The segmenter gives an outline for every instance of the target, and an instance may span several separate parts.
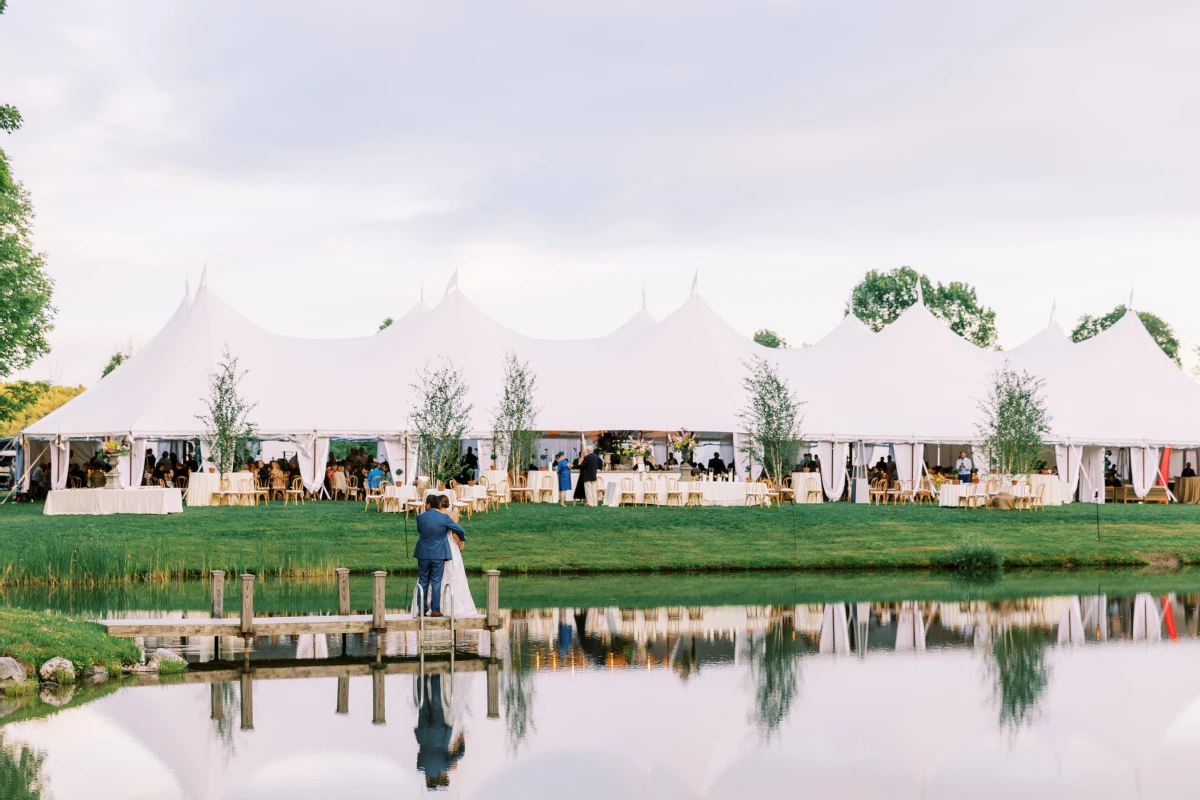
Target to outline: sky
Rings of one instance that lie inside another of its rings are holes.
[[[769,326],[794,343],[815,341],[836,324],[852,287],[866,271],[910,265],[938,281],[968,281],[995,312],[1002,346],[1013,347],[1055,319],[1069,329],[1082,313],[1102,314],[1129,300],[1173,324],[1191,367],[1200,333],[1195,297],[1200,253],[1200,48],[1200,4],[1088,0],[945,3],[630,0],[514,0],[506,3],[266,0],[12,0],[0,21],[0,102],[16,104],[27,122],[0,142],[37,208],[35,244],[47,253],[58,312],[52,352],[22,377],[93,384],[115,348],[148,341],[206,269],[209,286],[252,320],[276,332],[316,338],[362,336],[424,297],[434,303],[456,269],[461,290],[490,315],[526,335],[567,338],[603,335],[639,310],[644,285],[650,313],[662,318],[684,302],[697,272],[700,294],[740,332]]]

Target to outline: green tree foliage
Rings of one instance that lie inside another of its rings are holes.
[[[772,348],[785,349],[789,347],[785,339],[769,329],[760,329],[755,332],[752,339],[758,344],[765,347]]]
[[[947,323],[951,330],[980,347],[999,349],[994,311],[980,304],[973,287],[963,282],[940,283],[934,284],[925,276],[906,266],[888,272],[870,271],[854,288],[851,301],[852,306],[846,309],[845,314],[852,312],[873,330],[878,331],[898,318],[902,312],[918,301],[917,286],[919,281],[926,306],[933,315]]]
[[[379,326],[378,330],[382,331],[394,324],[394,319],[388,315],[382,322]]]
[[[255,428],[248,418],[257,403],[249,404],[239,394],[239,383],[246,373],[238,371],[238,359],[232,355],[226,345],[216,371],[209,374],[209,395],[205,400],[209,413],[196,417],[206,429],[204,444],[208,452],[208,458],[216,467],[220,474],[234,471],[235,465],[241,461],[249,443],[256,438]]]
[[[796,397],[785,378],[780,376],[775,365],[764,359],[757,358],[747,365],[749,372],[743,381],[748,403],[738,414],[747,437],[746,444],[740,449],[754,461],[763,466],[772,477],[780,478],[795,463],[800,441],[803,419],[801,413],[802,404]]]
[[[503,391],[498,405],[493,412],[493,443],[497,455],[507,457],[509,470],[515,475],[519,474],[534,454],[537,442],[536,419],[539,409],[536,404],[535,396],[537,380],[528,363],[519,360],[515,352],[509,351],[505,356],[505,378]]]
[[[1025,371],[1017,372],[1007,363],[992,375],[992,385],[987,396],[978,403],[982,418],[977,428],[991,473],[1012,476],[1031,473],[1039,458],[1044,441],[1050,431],[1050,419],[1042,392],[1044,382]]]
[[[1045,655],[1047,644],[1046,634],[1042,629],[1031,627],[1024,628],[1010,627],[993,639],[985,667],[993,685],[993,697],[998,709],[998,721],[1001,728],[1013,732],[1034,718],[1041,697],[1049,682],[1050,674]]]
[[[132,352],[129,350],[116,349],[111,356],[102,373],[102,378],[108,375],[132,357]]]
[[[463,460],[460,450],[462,437],[469,422],[472,406],[467,401],[468,387],[459,371],[449,361],[443,360],[436,368],[428,363],[418,375],[418,383],[411,385],[415,391],[416,403],[410,413],[410,420],[418,436],[420,474],[430,477],[434,482],[451,480],[461,472]]]
[[[0,436],[9,436],[17,433],[53,411],[84,391],[84,386],[71,387],[55,386],[40,382],[17,381],[12,383],[0,384]]]
[[[754,686],[754,702],[749,717],[762,739],[770,741],[788,717],[799,692],[799,658],[794,626],[790,620],[782,620],[771,625],[764,636],[752,639],[747,654],[750,679]]]
[[[1155,314],[1144,311],[1138,311],[1138,316],[1149,334],[1167,356],[1178,365],[1182,365],[1179,355],[1179,343],[1171,326]],[[1125,315],[1127,308],[1123,303],[1107,314],[1100,317],[1093,317],[1086,314],[1082,316],[1071,334],[1072,341],[1080,342],[1090,338],[1109,328]]]
[[[19,742],[7,742],[0,734],[0,796],[10,800],[40,800],[47,786],[43,773],[44,754]],[[0,12],[4,1],[0,0]]]

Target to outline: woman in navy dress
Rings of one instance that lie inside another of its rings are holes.
[[[565,499],[567,495],[571,490],[571,478],[570,465],[563,452],[558,452],[555,457],[555,466],[558,476],[558,488],[559,492],[560,506],[565,506]]]

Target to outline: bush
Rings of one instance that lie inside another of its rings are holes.
[[[1000,552],[991,544],[968,541],[963,541],[950,548],[944,564],[959,576],[968,579],[994,579],[1002,569],[1003,558]]]

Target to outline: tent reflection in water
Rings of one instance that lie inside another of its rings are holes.
[[[897,624],[896,651],[924,651],[926,647],[925,635],[926,633],[922,610],[917,602],[907,602],[902,603]]]
[[[850,651],[846,607],[841,603],[827,603],[824,608],[819,643],[819,653],[826,654],[847,655]]]
[[[1071,645],[1084,644],[1084,628],[1079,597],[1072,596],[1060,616],[1058,627],[1058,637],[1057,641],[1059,645]]]
[[[1161,619],[1156,602],[1150,593],[1139,593],[1134,599],[1132,639],[1138,641],[1157,642],[1161,640]]]

